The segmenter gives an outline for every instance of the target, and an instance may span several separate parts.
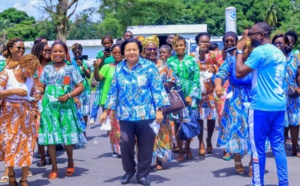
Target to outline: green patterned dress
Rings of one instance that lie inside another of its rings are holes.
[[[49,145],[62,144],[66,145],[77,144],[84,144],[86,140],[83,134],[83,130],[79,119],[76,112],[75,103],[73,99],[68,99],[65,103],[61,103],[56,99],[61,96],[66,94],[72,91],[72,87],[82,82],[83,80],[81,76],[74,66],[69,64],[67,61],[67,65],[58,70],[57,71],[52,64],[45,66],[40,77],[40,82],[45,85],[45,91],[44,96],[42,102],[41,123],[39,131],[39,135],[38,139],[40,145]]]
[[[170,66],[175,73],[175,74],[178,78],[184,94],[184,97],[190,96],[191,97],[193,101],[192,102],[191,108],[195,110],[198,106],[197,103],[201,98],[200,76],[199,72],[200,72],[198,65],[195,61],[193,57],[186,55],[184,57],[181,63],[180,61],[176,55],[174,56],[169,58],[167,61],[168,66]]]

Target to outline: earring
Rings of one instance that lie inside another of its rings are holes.
[[[22,70],[23,74],[25,72],[25,68],[23,66]]]

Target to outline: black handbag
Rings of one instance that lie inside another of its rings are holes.
[[[290,85],[288,85],[288,96],[291,98],[298,98],[300,95],[296,88],[294,86]]]
[[[177,86],[173,86],[176,88],[171,90],[169,85],[165,85],[165,88],[169,99],[170,105],[162,108],[162,111],[164,115],[168,115],[169,114],[178,112],[185,107],[185,104],[183,100],[181,95],[180,94],[182,93],[182,89],[180,87],[180,90]]]
[[[288,85],[287,89],[288,88],[287,92],[288,90],[288,97],[293,98],[298,98],[300,95],[300,94],[297,89],[297,88],[292,85],[288,82],[286,78],[285,79]]]

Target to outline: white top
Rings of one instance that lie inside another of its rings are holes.
[[[31,92],[33,85],[33,79],[31,78],[26,78],[26,82],[24,83],[20,83],[15,77],[14,72],[13,74],[13,69],[6,69],[6,71],[8,75],[8,79],[7,84],[5,88],[5,90],[18,89],[23,89],[27,91],[27,96],[23,97],[16,95],[15,94],[11,96],[6,97],[6,99],[21,99],[28,100],[28,97],[30,97]]]

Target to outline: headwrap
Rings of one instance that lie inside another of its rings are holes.
[[[155,35],[148,37],[143,40],[142,43],[143,48],[145,48],[146,45],[150,43],[154,43],[157,47],[158,49],[159,45],[159,38]]]
[[[224,35],[222,40],[223,40],[224,43],[225,41],[225,39],[230,36],[235,38],[237,43],[238,39],[238,37],[236,33],[232,31],[228,31],[230,32],[226,32]]]
[[[146,38],[143,36],[138,36],[134,39],[140,41],[141,42]]]

